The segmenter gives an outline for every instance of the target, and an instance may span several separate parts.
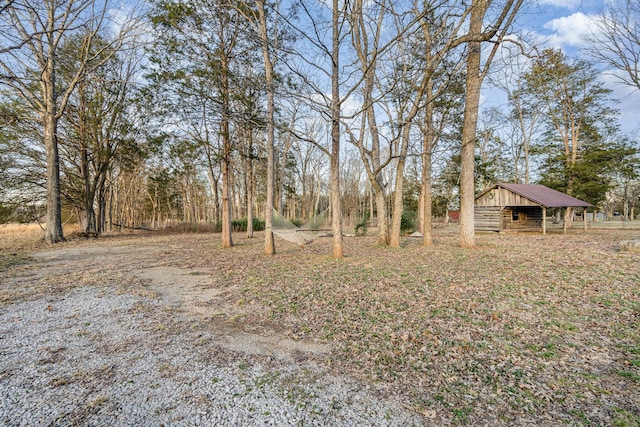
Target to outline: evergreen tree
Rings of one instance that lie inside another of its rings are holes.
[[[598,79],[598,73],[590,63],[580,60],[569,60],[560,50],[544,50],[534,62],[532,68],[525,76],[524,96],[540,100],[544,106],[543,116],[546,128],[544,139],[537,144],[536,151],[542,161],[541,171],[542,183],[573,196],[584,199],[595,205],[603,200],[605,194],[611,183],[611,175],[605,172],[611,169],[616,159],[623,151],[614,143],[617,132],[615,116],[617,112],[608,105],[610,92]]]

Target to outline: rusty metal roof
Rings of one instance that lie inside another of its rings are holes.
[[[592,207],[593,205],[542,185],[510,184],[512,183],[498,183],[489,190],[501,187],[528,199],[546,208],[567,207]]]

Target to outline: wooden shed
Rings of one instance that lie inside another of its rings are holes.
[[[541,231],[546,234],[546,211],[550,208],[573,208],[580,207],[585,209],[593,205],[542,185],[531,185],[500,183],[481,194],[475,199],[475,231]]]

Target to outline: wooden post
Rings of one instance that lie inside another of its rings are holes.
[[[586,206],[583,210],[583,223],[584,231],[586,232],[588,228],[587,225],[587,210]]]
[[[542,227],[543,235],[546,235],[546,207],[543,206],[542,209]]]
[[[563,226],[563,234],[567,234],[567,229],[571,226],[573,213],[571,207],[565,207],[564,217]]]

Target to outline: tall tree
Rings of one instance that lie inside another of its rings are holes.
[[[497,7],[498,14],[496,20],[487,25],[484,21],[493,0],[472,0],[468,34],[468,46],[466,80],[466,95],[462,135],[460,187],[460,246],[465,247],[475,247],[474,216],[475,185],[474,180],[475,151],[480,95],[483,80],[488,71],[499,44],[503,39],[522,4],[522,0],[508,0],[502,5]],[[483,65],[481,58],[482,43],[490,40],[497,36],[492,49]]]
[[[507,112],[495,111],[499,116],[495,120],[503,125],[498,131],[508,145],[511,153],[513,173],[511,180],[518,183],[530,184],[530,174],[531,170],[530,163],[532,146],[542,127],[542,113],[544,106],[537,97],[527,97],[523,87],[525,85],[524,76],[530,66],[529,55],[523,56],[518,48],[518,54],[513,54],[510,49],[506,48],[502,52],[507,52],[507,57],[503,58],[504,64],[503,72],[498,74],[498,78],[491,78],[492,84],[507,94]]]
[[[168,99],[169,108],[177,118],[188,114],[192,123],[203,129],[199,134],[206,136],[207,140],[200,140],[206,147],[207,159],[219,160],[222,179],[221,204],[221,244],[224,248],[233,246],[232,231],[232,162],[236,146],[233,140],[233,128],[238,112],[233,108],[238,95],[237,86],[250,78],[245,69],[252,66],[250,60],[254,58],[254,47],[247,36],[251,30],[245,14],[238,8],[243,6],[232,5],[223,0],[186,2],[170,0],[158,0],[152,13],[152,22],[156,29],[157,40],[151,58],[154,67],[150,76],[160,90],[156,93],[160,99]],[[210,150],[219,141],[220,145],[213,154]],[[198,106],[198,115],[194,114],[193,106]],[[213,179],[215,175],[210,168],[209,176]]]
[[[341,7],[339,0],[333,0],[332,5],[331,28],[331,112],[331,145],[330,160],[331,180],[330,178],[331,192],[332,228],[333,236],[332,253],[334,258],[342,258],[344,253],[343,245],[342,224],[342,212],[340,178],[340,158],[341,136],[340,128],[341,120],[341,109],[342,101],[340,91],[340,47],[342,36],[342,24],[341,19],[344,15],[345,1]]]
[[[570,60],[561,51],[548,49],[542,52],[525,76],[525,89],[527,96],[539,99],[544,105],[543,117],[546,128],[546,137],[543,144],[538,149],[543,155],[543,182],[557,189],[575,197],[583,198],[595,205],[602,199],[610,184],[610,175],[605,171],[614,165],[608,160],[617,157],[614,153],[616,144],[611,143],[617,138],[616,112],[608,105],[610,91],[598,80],[599,74],[590,63],[580,60]],[[565,227],[572,211],[568,208],[565,212]]]
[[[351,139],[359,149],[372,188],[375,192],[379,243],[399,247],[404,206],[404,173],[409,149],[414,139],[415,121],[422,114],[426,115],[423,124],[423,141],[429,148],[422,151],[423,167],[430,167],[430,154],[438,140],[436,127],[442,122],[436,123],[434,105],[450,86],[451,81],[461,69],[462,61],[456,63],[450,60],[455,54],[456,49],[467,41],[460,34],[469,12],[464,6],[434,2],[415,2],[409,5],[383,1],[369,2],[355,1],[351,7],[351,37],[360,69],[362,84],[361,90],[362,102],[359,134],[350,131]],[[390,231],[387,216],[387,187],[393,187],[393,213]],[[421,206],[431,205],[423,200],[430,195],[430,183],[423,181]],[[393,165],[393,183],[384,183],[385,169]],[[388,127],[378,122],[378,112],[386,112]],[[430,244],[431,235],[429,231],[425,234],[425,243]],[[422,225],[422,230],[429,230],[431,226]],[[430,213],[421,214],[421,218],[430,217]],[[430,170],[423,170],[423,176],[430,174]]]
[[[407,99],[410,103],[400,111],[406,110],[404,116],[397,119],[402,129],[401,137],[404,142],[400,145],[405,148],[411,135],[410,128],[415,119],[422,113],[422,121],[419,125],[422,142],[420,156],[422,165],[419,210],[420,228],[423,233],[423,245],[432,245],[431,223],[432,187],[431,180],[433,153],[444,134],[446,127],[455,127],[455,119],[453,119],[461,92],[459,82],[464,62],[458,48],[468,41],[466,35],[461,34],[470,12],[470,8],[463,4],[426,1],[413,3],[412,15],[418,24],[417,33],[407,41],[402,39],[399,44],[409,53],[405,57],[406,63],[411,64],[399,77],[397,84],[401,91],[411,95]],[[392,233],[394,246],[399,245],[399,238],[401,219],[395,212]],[[399,208],[402,202],[397,193],[394,202],[394,209]]]
[[[58,141],[58,123],[64,112],[71,95],[81,80],[92,70],[102,65],[110,56],[108,52],[116,52],[124,42],[125,36],[133,28],[129,23],[121,27],[121,34],[98,50],[93,48],[99,32],[104,25],[109,5],[108,1],[103,2],[101,7],[96,7],[94,0],[15,0],[4,4],[0,18],[0,85],[22,98],[39,115],[42,128],[42,139],[46,152],[47,174],[47,207],[45,241],[55,243],[64,240],[60,191],[60,163]],[[69,80],[63,83],[57,77],[57,62],[59,51],[65,39],[81,33],[82,41],[77,70]]]
[[[378,124],[376,104],[374,100],[378,67],[384,43],[381,39],[384,19],[388,9],[385,1],[371,3],[360,0],[355,0],[351,6],[349,16],[351,31],[351,42],[357,56],[362,79],[362,108],[359,133],[348,127],[351,143],[357,147],[375,197],[377,217],[378,243],[385,245],[390,243],[387,207],[387,185],[385,185],[383,173],[386,166],[390,165],[393,155],[390,149],[386,150],[381,145],[381,132]]]
[[[265,244],[264,251],[266,255],[271,255],[276,253],[273,231],[274,184],[275,154],[274,155],[275,136],[275,93],[274,70],[271,48],[271,41],[267,29],[267,13],[264,0],[256,0],[260,40],[265,74],[265,79],[267,95],[267,181],[265,215]]]
[[[286,65],[292,72],[292,76],[297,82],[296,97],[323,116],[327,122],[329,143],[327,147],[320,143],[316,145],[329,157],[330,171],[332,234],[332,253],[336,259],[344,256],[343,247],[341,195],[340,160],[342,107],[343,103],[355,89],[352,85],[347,91],[341,86],[345,79],[344,71],[341,66],[341,55],[344,48],[344,40],[348,35],[346,28],[348,2],[337,0],[330,2],[320,2],[309,0],[297,0],[295,9],[300,12],[297,20],[285,20],[298,40],[298,48],[291,52],[293,56]]]
[[[59,140],[61,149],[62,170],[66,179],[61,188],[68,201],[78,210],[81,233],[101,233],[105,226],[104,207],[109,175],[120,161],[130,158],[131,151],[138,151],[134,134],[134,112],[131,107],[133,103],[133,78],[139,70],[140,50],[134,50],[113,55],[99,68],[87,74],[86,78],[80,81],[75,92],[70,98],[68,106],[60,124],[62,134]],[[59,80],[64,81],[78,68],[76,60],[82,38],[72,39],[63,46],[60,62]],[[98,50],[104,41],[96,46]]]
[[[540,100],[544,106],[544,119],[547,129],[547,149],[555,148],[551,155],[561,157],[566,179],[562,189],[571,195],[575,195],[576,179],[572,172],[585,148],[585,144],[598,142],[603,136],[613,133],[611,126],[615,126],[614,112],[606,102],[611,91],[598,81],[598,73],[591,64],[581,60],[570,61],[561,51],[549,49],[542,52],[534,62],[530,70],[525,76],[527,96]]]

